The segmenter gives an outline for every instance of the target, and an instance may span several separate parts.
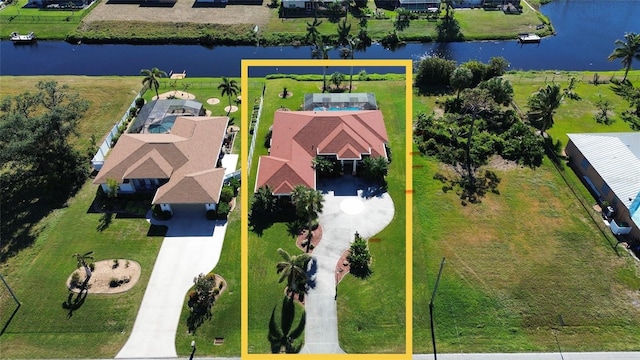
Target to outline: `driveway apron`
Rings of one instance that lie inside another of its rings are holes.
[[[381,231],[392,221],[394,214],[394,204],[388,193],[382,192],[352,176],[344,176],[337,180],[320,182],[317,188],[324,193],[323,211],[318,218],[323,230],[322,239],[312,254],[313,263],[309,266],[315,270],[315,274],[310,274],[314,283],[305,299],[306,322],[305,331],[305,344],[300,353],[319,354],[344,353],[338,343],[337,301],[336,266],[341,256],[350,246],[356,231],[364,238],[370,237]]]

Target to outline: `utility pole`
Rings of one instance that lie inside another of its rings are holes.
[[[443,257],[440,266],[434,287],[429,305],[430,320],[431,328],[432,345],[433,345],[434,360],[437,360],[436,341],[435,337],[434,324],[434,318],[433,314],[434,302],[439,282],[441,275],[445,262],[445,257]]]

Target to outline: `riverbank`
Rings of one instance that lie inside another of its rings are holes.
[[[137,4],[121,4],[100,0],[90,8],[80,11],[44,11],[21,8],[27,0],[21,0],[17,6],[11,6],[0,12],[1,36],[5,39],[11,31],[24,32],[35,32],[39,39],[50,40],[64,40],[71,43],[132,44],[198,44],[207,46],[224,45],[307,45],[307,23],[312,21],[313,17],[281,17],[279,9],[270,7],[270,1],[266,0],[260,5],[231,5],[224,7],[195,7],[191,0],[179,0],[171,7],[142,7]],[[375,2],[369,1],[366,8],[351,10],[349,14],[331,18],[320,18],[321,22],[317,28],[320,37],[327,43],[337,43],[338,22],[345,20],[351,27],[351,34],[355,36],[360,29],[360,20],[363,16],[367,19],[366,31],[374,42],[379,41],[395,31],[402,42],[429,42],[443,38],[438,30],[441,20],[413,14],[404,27],[396,26],[397,11],[377,8]],[[535,32],[542,36],[553,34],[553,29],[543,15],[523,3],[522,13],[516,15],[498,11],[486,11],[482,9],[457,9],[452,13],[459,27],[459,33],[450,39],[457,41],[514,39],[521,32]],[[444,6],[440,15],[444,17]],[[546,22],[545,27],[538,27]]]

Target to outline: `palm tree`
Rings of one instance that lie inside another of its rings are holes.
[[[328,60],[329,56],[328,52],[332,47],[324,44],[322,40],[319,39],[315,46],[314,50],[312,52],[312,59],[321,59]],[[326,70],[328,69],[328,65],[323,68],[323,93],[327,90],[326,74]]]
[[[253,196],[253,200],[251,206],[252,212],[255,211],[265,214],[271,213],[275,208],[276,203],[277,199],[273,194],[272,188],[268,184],[260,187]]]
[[[555,84],[549,84],[545,87],[532,94],[528,101],[529,110],[528,115],[529,120],[536,128],[540,130],[541,135],[545,136],[545,131],[552,127],[554,123],[553,117],[556,110],[561,104],[563,97],[563,93],[561,90],[559,85],[554,83]]]
[[[291,199],[296,208],[296,212],[300,218],[307,220],[308,236],[306,252],[310,250],[313,222],[317,218],[320,212],[322,212],[324,198],[321,192],[304,186],[305,185],[296,185],[291,193]]]
[[[619,39],[614,42],[618,46],[614,49],[613,53],[608,56],[608,60],[611,61],[618,59],[622,59],[622,63],[625,68],[624,76],[622,81],[626,80],[627,74],[631,67],[632,62],[634,58],[640,60],[640,34],[630,33],[626,33],[625,36],[626,42]]]
[[[94,259],[94,257],[90,255],[94,252],[92,251],[83,254],[77,253],[73,253],[72,257],[76,258],[78,268],[83,267],[85,271],[86,276],[80,289],[86,289],[88,283],[92,275],[91,264]]]
[[[355,51],[362,43],[360,38],[356,37],[348,36],[347,41],[348,48],[341,48],[341,57],[344,59],[350,58],[352,60],[354,59],[354,55]],[[350,67],[349,88],[349,94],[352,90],[353,66]]]
[[[309,23],[309,22],[306,23],[307,27],[307,32],[306,39],[310,44],[314,44],[315,45],[320,37],[320,34],[317,28],[322,23],[321,19],[320,21],[316,18],[315,17],[313,23]]]
[[[167,73],[155,67],[150,70],[148,69],[142,69],[141,73],[144,77],[142,82],[143,86],[149,88],[153,87],[156,93],[156,99],[160,98],[158,92],[159,87],[159,83],[158,79],[160,78],[167,77]]]
[[[307,279],[306,267],[308,262],[311,258],[309,254],[303,253],[296,255],[291,255],[285,250],[278,247],[277,252],[282,256],[283,260],[277,263],[277,274],[280,274],[279,283],[283,282],[286,278],[287,282],[287,295],[291,298],[298,294],[298,300],[303,301],[307,289],[306,285]]]
[[[349,35],[351,28],[351,24],[347,23],[347,19],[346,18],[342,20],[344,21],[339,22],[337,28],[338,39],[338,43],[341,45],[345,45],[348,41]]]
[[[222,83],[218,85],[218,89],[222,90],[221,94],[224,98],[224,96],[228,96],[229,102],[229,109],[227,113],[227,117],[230,114],[232,105],[231,100],[231,96],[237,96],[240,90],[236,80],[230,79],[226,77],[222,77]]]

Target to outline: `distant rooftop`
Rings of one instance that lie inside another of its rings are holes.
[[[632,202],[640,193],[640,132],[624,132],[622,133],[596,133],[568,134],[569,138],[576,146],[611,189],[628,209]]]

